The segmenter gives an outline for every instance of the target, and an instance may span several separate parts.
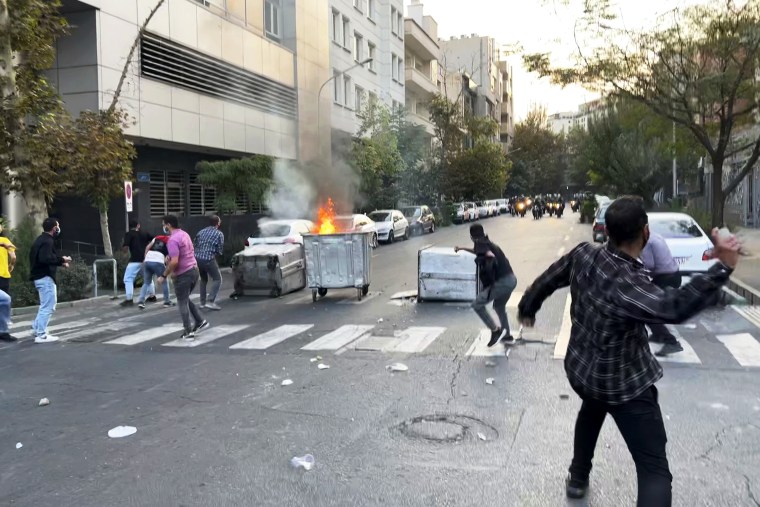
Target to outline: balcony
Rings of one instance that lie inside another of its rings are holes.
[[[406,50],[426,60],[438,60],[440,56],[440,49],[436,41],[435,41],[412,19],[407,18],[404,22],[404,37]]]
[[[434,127],[432,123],[429,119],[411,111],[407,113],[407,118],[412,124],[424,127],[426,132],[431,136],[435,135]]]
[[[408,90],[421,96],[424,97],[435,95],[439,91],[437,86],[428,76],[414,68],[405,68],[405,85]]]

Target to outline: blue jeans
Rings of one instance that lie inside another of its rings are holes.
[[[154,276],[161,277],[165,269],[165,265],[163,263],[155,262],[144,262],[143,278],[144,282],[138,299],[138,303],[144,303],[147,294],[152,287],[153,279]],[[165,303],[170,303],[169,285],[169,281],[165,280],[162,287],[164,300]]]
[[[47,336],[47,329],[50,319],[55,311],[57,300],[57,286],[51,277],[47,276],[33,282],[38,292],[40,301],[40,307],[32,326],[36,337]]]
[[[126,294],[126,300],[132,300],[134,293],[134,283],[138,275],[142,273],[143,269],[143,263],[137,262],[130,262],[126,267],[123,281],[125,286]],[[155,291],[151,280],[143,280],[144,285],[149,285],[148,289],[151,294],[155,294]]]
[[[1,290],[0,291],[0,333],[8,333],[8,325],[10,320],[11,308],[11,298],[9,294]]]

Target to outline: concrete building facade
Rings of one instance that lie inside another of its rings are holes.
[[[509,150],[514,139],[514,106],[513,83],[513,70],[511,64],[504,56],[499,62],[498,66],[501,74],[501,91],[502,95],[500,105],[500,141],[506,152]]]
[[[423,15],[423,5],[420,0],[413,0],[407,8],[408,16],[404,21],[405,43],[405,82],[406,86],[405,105],[408,117],[412,123],[424,127],[431,139],[435,133],[430,119],[429,104],[439,91],[439,64],[440,48],[438,42],[438,27],[436,21],[430,16]]]

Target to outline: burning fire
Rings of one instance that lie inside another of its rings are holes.
[[[314,231],[319,234],[332,234],[336,232],[336,227],[334,223],[335,216],[334,203],[332,199],[328,197],[327,203],[318,209],[318,220]]]

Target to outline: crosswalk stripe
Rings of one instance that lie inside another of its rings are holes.
[[[662,357],[657,357],[658,362],[666,362],[686,364],[701,364],[701,361],[691,345],[681,336],[677,328],[671,324],[667,326],[670,331],[678,340],[683,347],[683,351],[675,353]],[[649,342],[650,349],[654,354],[663,347],[663,344],[657,344]]]
[[[103,333],[112,332],[117,332],[140,325],[140,322],[118,323],[113,322],[108,324],[94,327],[90,327],[80,331],[78,331],[61,336],[61,340],[65,342],[77,340],[86,337]]]
[[[163,326],[149,329],[133,334],[129,335],[105,342],[106,344],[123,345],[134,345],[149,341],[174,333],[178,333],[183,330],[183,326],[180,324],[168,324]]]
[[[481,357],[502,356],[504,355],[504,347],[500,345],[495,346],[491,348],[487,347],[487,343],[490,341],[491,333],[489,330],[485,329],[480,331],[479,335],[470,347],[466,355],[469,356]]]
[[[218,339],[241,331],[249,327],[249,325],[240,325],[236,326],[224,325],[218,325],[203,331],[193,340],[178,339],[161,345],[165,346],[172,347],[192,348],[209,343]]]
[[[302,347],[302,350],[337,350],[367,334],[375,327],[371,325],[345,325]]]
[[[723,343],[739,364],[744,367],[760,367],[760,344],[750,333],[742,333],[731,335],[719,335],[715,337]]]
[[[760,328],[760,307],[756,306],[738,306],[734,305],[730,307],[736,312],[759,328]]]
[[[93,323],[99,320],[94,318],[85,320],[75,321],[54,325],[48,327],[48,332],[53,333],[57,331],[83,327]],[[34,335],[34,330],[28,330],[18,333],[16,333],[15,336],[20,339],[30,337]]]
[[[437,338],[446,331],[446,327],[410,327],[400,332],[398,335],[399,342],[392,345],[385,351],[389,352],[412,353],[422,352],[426,348]]]
[[[305,325],[284,325],[251,338],[230,346],[230,349],[240,349],[263,350],[286,340],[291,337],[302,333],[312,328],[313,324]]]
[[[569,293],[566,298],[566,302],[563,314],[563,317],[560,329],[558,333],[553,356],[554,359],[563,359],[565,358],[571,334],[572,327],[571,310],[572,299]]]
[[[26,328],[31,327],[34,321],[35,320],[26,320],[28,321],[13,322],[11,326],[8,327],[12,330],[22,328]]]

